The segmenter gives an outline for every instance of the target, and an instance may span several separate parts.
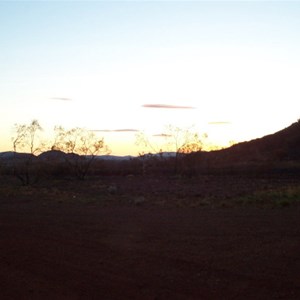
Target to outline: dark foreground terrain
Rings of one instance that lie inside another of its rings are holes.
[[[76,182],[43,183],[36,187],[10,188],[5,182],[1,184],[0,218],[0,299],[300,299],[300,206],[291,202],[296,197],[287,194],[297,186],[297,180],[277,178],[273,180],[252,178],[243,180],[238,177],[223,178],[219,176],[190,180],[173,179],[165,183],[157,178],[146,179],[136,178],[111,178],[80,183]],[[282,196],[286,202],[271,202],[268,192],[273,197]],[[273,192],[276,188],[286,186],[285,195]],[[258,193],[248,196],[256,188]],[[262,202],[259,197],[265,198]]]

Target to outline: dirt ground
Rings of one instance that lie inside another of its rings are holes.
[[[30,189],[23,198],[9,192],[0,201],[0,299],[6,299],[262,299],[300,299],[300,206],[277,208],[264,208],[239,206],[229,207],[213,206],[185,207],[142,204],[130,202],[105,201],[105,205],[100,205],[94,201],[80,201],[78,191],[85,186],[74,188],[72,200],[65,201],[71,194],[63,194],[64,200],[50,201],[58,193],[57,189],[49,189],[37,198]],[[125,188],[130,186],[128,182],[123,186],[118,186],[119,182],[113,181],[119,190],[111,189],[106,197],[125,199]],[[142,188],[134,197],[145,197]],[[167,188],[165,196],[171,198]],[[102,182],[101,188],[108,185]]]

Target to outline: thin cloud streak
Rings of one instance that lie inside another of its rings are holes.
[[[145,105],[142,105],[142,107],[147,108],[166,109],[195,109],[195,107],[189,106],[172,105],[162,104],[143,104]]]
[[[212,125],[230,125],[231,123],[232,122],[224,121],[218,121],[214,122],[210,122],[207,124]]]
[[[165,137],[170,137],[173,135],[162,133],[158,134],[154,134],[151,136],[156,137],[162,137],[167,138]]]
[[[50,98],[51,100],[66,101],[72,101],[72,99],[71,98],[61,97],[54,97]]]
[[[108,132],[106,133],[112,132],[110,133],[118,132],[122,133],[125,132],[123,133],[132,132],[139,132],[139,130],[135,129],[111,129],[113,130],[109,129],[95,129],[97,130],[93,130],[91,131],[98,132]]]

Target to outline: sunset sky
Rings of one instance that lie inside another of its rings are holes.
[[[297,121],[300,116],[300,2],[296,1],[175,1],[42,1],[22,2],[0,1],[0,151],[12,150],[13,125],[27,123],[34,119],[39,120],[50,140],[55,125],[61,125],[67,128],[82,127],[96,132],[103,137],[114,155],[137,154],[138,150],[135,144],[136,132],[143,131],[158,145],[167,124],[192,129],[200,134],[208,133],[209,143],[226,147],[230,141],[240,142],[273,133]]]

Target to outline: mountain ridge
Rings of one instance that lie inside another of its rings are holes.
[[[276,161],[289,160],[300,160],[300,120],[283,129],[271,134],[262,137],[232,145],[231,147],[220,150],[210,152],[210,155],[218,155],[220,159],[228,160],[241,161],[260,161],[262,162],[272,160]]]
[[[213,161],[234,162],[247,162],[251,161],[262,162],[273,160],[277,161],[288,160],[300,160],[300,119],[298,121],[285,128],[274,133],[258,138],[238,143],[224,149],[209,151],[202,151],[193,154],[201,155],[207,159],[212,159]],[[57,160],[61,161],[71,156],[80,156],[76,154],[68,154],[58,150],[50,150],[33,157],[38,160]],[[10,151],[0,152],[0,160],[10,160],[16,158],[20,159],[25,158],[32,157],[32,155],[28,153],[22,153]],[[97,155],[94,159],[101,160],[120,161],[133,159],[139,156],[126,155],[124,156],[112,155]],[[162,152],[164,153],[153,154],[149,154],[149,157],[155,156],[158,157],[170,158],[175,156],[175,152]],[[147,157],[148,153],[144,155]]]

